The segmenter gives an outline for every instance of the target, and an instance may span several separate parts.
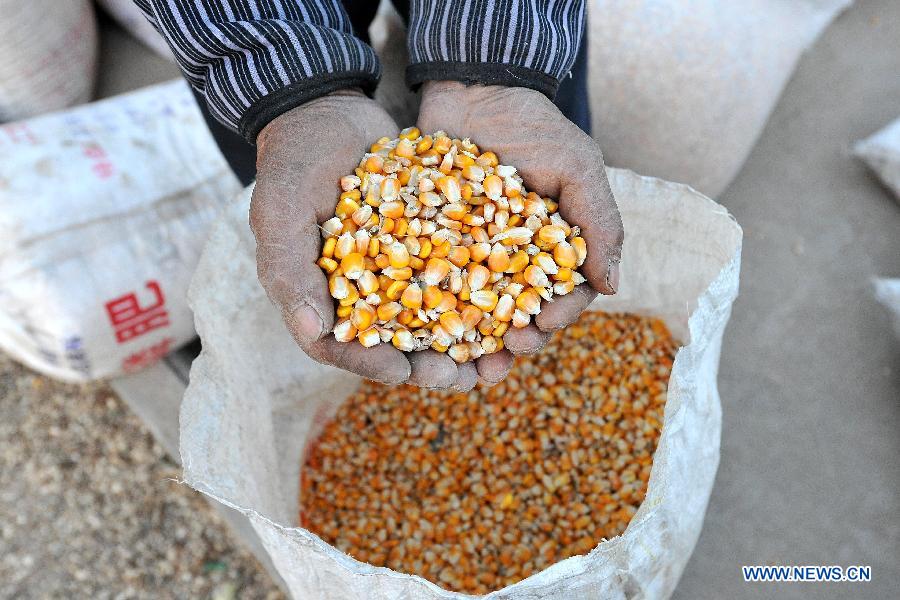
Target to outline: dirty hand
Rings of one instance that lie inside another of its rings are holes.
[[[456,82],[429,82],[424,85],[418,125],[423,132],[442,130],[455,137],[467,137],[480,146],[494,151],[502,163],[515,166],[523,178],[526,187],[545,197],[550,197],[558,201],[560,214],[570,223],[580,227],[588,249],[587,260],[580,269],[588,282],[576,287],[573,293],[543,303],[534,323],[522,329],[510,328],[504,337],[505,346],[514,354],[534,353],[546,344],[553,332],[575,321],[597,294],[614,294],[618,285],[618,268],[623,240],[622,222],[607,179],[601,151],[594,141],[566,118],[546,96],[534,90],[497,86],[469,86]],[[497,371],[481,374],[484,378],[496,381],[503,378],[511,364],[510,356],[504,365],[497,358],[491,366]]]
[[[337,197],[337,181],[356,167],[360,157],[373,141],[383,136],[395,136],[399,128],[382,108],[358,91],[344,90],[318,98],[277,117],[264,128],[257,139],[257,180],[251,201],[250,224],[256,237],[258,277],[269,297],[281,311],[287,327],[301,348],[313,359],[386,383],[402,383],[410,377],[410,362],[404,354],[388,343],[366,348],[358,344],[337,342],[331,333],[335,320],[335,309],[324,273],[316,264],[321,250],[322,237],[318,224],[333,216]]]

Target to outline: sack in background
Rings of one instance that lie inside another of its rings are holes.
[[[193,317],[186,303],[186,292],[209,227],[219,209],[241,189],[211,137],[185,81],[176,80],[78,108],[0,127],[0,294],[0,348],[27,365],[46,374],[67,381],[84,381],[137,370],[193,338]]]
[[[873,281],[875,297],[890,313],[893,322],[894,330],[898,340],[900,340],[900,278],[896,279],[878,278]]]
[[[471,598],[443,590],[424,579],[361,563],[331,547],[305,529],[297,527],[300,462],[305,446],[359,383],[358,376],[314,362],[299,350],[256,279],[255,242],[247,224],[248,192],[213,227],[191,287],[190,296],[204,350],[192,367],[190,384],[181,409],[181,451],[186,481],[197,489],[246,514],[294,598],[374,600]],[[593,309],[660,315],[684,345],[677,354],[670,379],[663,430],[650,477],[647,497],[624,535],[602,543],[589,554],[564,560],[492,597],[581,599],[634,597],[665,598],[672,592],[698,538],[718,462],[721,412],[716,379],[721,340],[738,287],[742,231],[724,209],[686,186],[638,176],[626,171],[608,171],[627,232],[619,295],[598,299]]]
[[[879,177],[886,186],[892,190],[900,203],[900,120],[899,118],[885,128],[868,138],[857,143],[854,147],[854,154],[865,162]]]
[[[96,71],[98,39],[93,6],[89,0],[0,0],[0,122],[22,119],[88,101],[93,93]]]
[[[737,3],[714,0],[594,0],[589,4],[591,96],[594,132],[609,164],[669,180],[683,182],[714,198],[723,191],[739,171],[760,134],[801,55],[840,10],[851,4],[851,0],[745,0]]]
[[[174,57],[166,42],[158,31],[148,22],[143,13],[135,4],[133,0],[96,0],[102,9],[114,19],[126,30],[142,43],[159,55],[174,62]]]

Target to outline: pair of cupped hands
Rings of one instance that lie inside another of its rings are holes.
[[[287,328],[301,348],[314,359],[387,384],[409,383],[428,388],[471,389],[479,380],[490,385],[502,380],[512,366],[514,355],[538,352],[549,340],[553,332],[575,321],[596,295],[616,293],[623,232],[620,216],[606,176],[601,150],[593,140],[567,119],[545,95],[531,89],[496,86],[469,86],[456,82],[429,82],[424,85],[417,127],[425,134],[444,129],[451,137],[470,138],[482,149],[495,151],[502,164],[515,165],[529,190],[558,201],[560,214],[570,223],[579,226],[588,248],[587,260],[579,270],[588,280],[569,294],[544,303],[534,322],[523,329],[510,328],[504,336],[505,349],[459,365],[446,354],[430,350],[404,353],[387,343],[368,348],[354,342],[339,343],[331,333],[335,323],[335,306],[328,289],[326,276],[316,264],[323,240],[318,225],[334,215],[340,177],[351,173],[368,147],[381,136],[396,137],[400,128],[377,103],[356,90],[337,91],[291,110],[272,120],[257,137],[257,180],[250,207],[250,225],[256,237],[258,276],[268,296],[281,311]]]

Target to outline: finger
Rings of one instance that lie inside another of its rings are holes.
[[[454,387],[455,390],[464,393],[470,391],[476,384],[478,380],[478,375],[476,365],[471,361],[457,364],[457,378]]]
[[[408,353],[407,358],[412,370],[407,383],[430,389],[445,389],[455,385],[458,380],[458,371],[456,362],[446,354],[437,352],[433,350],[424,350]]]
[[[404,354],[389,344],[381,343],[369,348],[364,347],[357,342],[338,342],[332,335],[302,346],[304,351],[314,360],[352,372],[368,379],[391,385],[403,383],[409,378],[411,371],[410,363]]]
[[[283,196],[277,185],[260,183],[254,191],[250,213],[250,223],[257,241],[257,274],[270,299],[280,311],[289,330],[302,346],[320,340],[331,331],[334,325],[334,305],[328,290],[328,283],[324,273],[316,264],[319,255],[321,235],[313,211],[296,205],[289,196]]]
[[[535,318],[535,323],[540,330],[547,332],[554,332],[576,321],[580,315],[594,299],[598,293],[589,284],[582,284],[575,287],[572,292],[563,296],[554,296],[553,302],[542,302],[541,311]]]
[[[581,228],[581,236],[585,239],[587,248],[587,259],[579,269],[594,289],[605,295],[615,294],[619,284],[619,265],[624,237],[624,233],[620,214],[606,175],[599,149],[595,157],[584,167],[585,171],[582,177],[571,179],[572,183],[565,185],[561,192],[559,205],[561,214],[568,222]]]
[[[541,350],[551,338],[551,334],[540,330],[535,324],[530,324],[523,328],[511,328],[504,334],[504,345],[513,355],[526,354],[533,354]]]
[[[476,369],[480,380],[490,386],[495,385],[505,379],[513,365],[514,357],[512,353],[505,349],[500,350],[500,351],[484,355],[478,358],[475,362]]]

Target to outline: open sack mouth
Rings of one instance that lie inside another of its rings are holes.
[[[622,534],[644,499],[663,420],[666,391],[677,346],[662,320],[652,318],[590,311],[561,332],[537,355],[519,357],[508,377],[494,387],[480,385],[468,393],[428,390],[408,385],[395,387],[365,381],[309,445],[301,474],[300,525],[357,560],[419,576],[452,591],[482,594],[510,585],[568,557],[588,553],[602,541]]]
[[[521,359],[506,382],[466,394],[397,388],[387,392],[347,372],[314,362],[298,348],[256,278],[255,243],[247,222],[249,191],[213,227],[190,292],[204,351],[194,363],[180,416],[182,459],[188,484],[242,512],[287,590],[295,598],[391,600],[398,598],[452,599],[478,594],[502,598],[666,597],[674,588],[699,536],[718,461],[721,414],[716,379],[721,340],[738,287],[742,231],[723,208],[687,187],[609,168],[608,173],[626,231],[618,294],[597,298],[581,321],[560,332],[545,352]]]

